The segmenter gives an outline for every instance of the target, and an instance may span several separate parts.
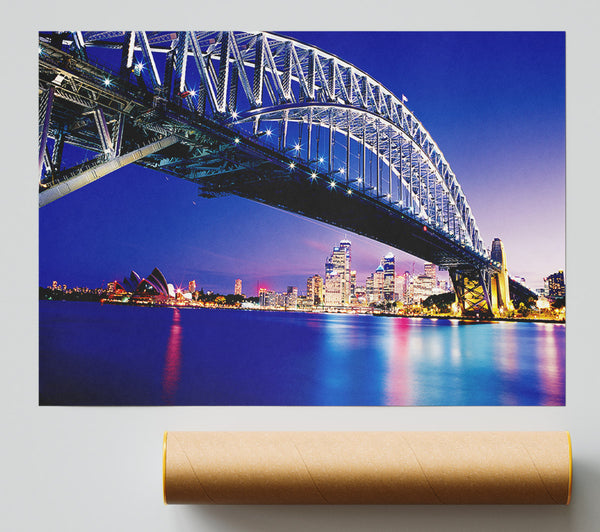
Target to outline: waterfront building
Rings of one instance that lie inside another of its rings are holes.
[[[356,277],[357,273],[355,270],[351,270],[353,271],[350,271],[350,302],[355,302],[356,300]]]
[[[370,303],[374,301],[374,275],[372,272],[366,279],[365,285],[365,289],[366,303]]]
[[[368,303],[376,303],[382,301],[384,298],[383,294],[384,284],[384,267],[380,264],[375,271],[366,280],[366,297]]]
[[[434,280],[434,286],[438,285],[437,284],[436,265],[432,263],[425,263],[424,266],[424,274]]]
[[[288,286],[287,291],[285,295],[285,302],[284,306],[287,308],[297,308],[298,298],[298,291],[297,287],[293,286]]]
[[[242,295],[242,280],[240,279],[236,279],[235,282],[234,291],[234,295]]]
[[[271,308],[276,307],[278,302],[277,299],[277,293],[273,291],[268,290],[264,288],[259,288],[259,306],[265,308]]]
[[[366,286],[357,285],[355,289],[355,295],[356,301],[359,305],[363,305],[367,304],[366,291]]]
[[[384,283],[385,273],[383,266],[380,264],[377,268],[374,273],[373,287],[374,301],[378,302],[384,299],[383,291],[384,287]]]
[[[394,288],[396,296],[398,300],[404,303],[406,302],[407,289],[406,288],[406,281],[405,274],[396,274],[395,277],[395,288]]]
[[[412,302],[420,304],[426,299],[434,293],[434,288],[433,279],[427,275],[419,275],[413,278],[412,293]]]
[[[52,284],[52,288],[53,290],[57,290],[58,289],[58,285],[57,281],[53,281]]]
[[[324,302],[325,306],[340,306],[344,304],[344,300],[346,289],[345,281],[342,275],[338,275],[335,271],[329,278],[325,279],[324,296]]]
[[[382,258],[381,263],[383,270],[382,299],[386,301],[392,301],[396,299],[395,294],[395,259],[393,254],[389,252]]]
[[[315,274],[307,279],[307,300],[311,306],[320,306],[323,302],[323,278],[317,274]]]
[[[342,304],[348,304],[350,300],[351,291],[351,242],[348,240],[342,240],[339,246],[334,246],[332,253],[327,259],[325,265],[325,286],[329,278],[338,277],[342,279]]]
[[[314,305],[321,305],[323,302],[323,279],[318,275],[314,275],[314,293],[313,297]]]
[[[559,271],[550,275],[544,279],[545,284],[547,287],[547,293],[550,298],[558,298],[565,297],[565,289],[564,274],[563,270],[559,270]]]

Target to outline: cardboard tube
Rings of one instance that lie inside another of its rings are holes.
[[[164,437],[163,480],[165,503],[196,504],[569,504],[571,489],[571,448],[569,432],[167,432]]]

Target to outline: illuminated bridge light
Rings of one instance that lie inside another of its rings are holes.
[[[190,96],[193,97],[197,96],[196,95],[196,91],[195,90],[191,90],[190,92]]]
[[[323,163],[324,162],[324,158],[323,157],[319,157],[319,163]]]
[[[139,72],[141,72],[144,68],[144,64],[142,62],[138,62],[136,65],[135,69]]]
[[[236,144],[240,143],[240,140],[237,136],[234,140],[234,141]]]
[[[233,119],[237,119],[238,115],[238,114],[235,110],[233,111],[232,111],[231,115]]]
[[[294,146],[294,150],[296,151],[300,151],[301,147],[299,144],[297,144]]]
[[[271,136],[272,132],[271,129],[267,129],[266,131],[266,135],[269,136]]]
[[[291,162],[289,165],[290,169],[294,169],[295,167],[295,163]]]
[[[317,178],[317,174],[314,172],[313,172],[310,177],[311,177],[312,181],[313,180]]]
[[[347,192],[348,195],[351,195],[352,194],[352,190],[350,189],[348,189]]]
[[[335,181],[331,181],[330,184],[330,186],[332,189],[336,187],[336,185]]]
[[[363,179],[359,177],[357,180],[357,184],[358,182],[359,184],[363,182]]]
[[[339,171],[341,174],[345,174],[345,170],[344,168],[340,168]]]
[[[103,84],[107,87],[111,85],[111,80],[109,78],[105,78],[103,82]]]

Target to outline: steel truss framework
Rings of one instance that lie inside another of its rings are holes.
[[[480,271],[482,275],[462,277],[479,280],[481,291],[451,274],[464,312],[491,313],[489,271],[499,271],[500,265],[490,258],[463,190],[437,144],[402,101],[369,75],[337,57],[309,45],[276,34],[261,32],[115,32],[40,33],[40,204],[44,204],[62,195],[67,181],[89,182],[110,170],[109,161],[119,160],[119,166],[133,162],[196,182],[203,196],[233,193],[306,214],[389,243],[397,237],[382,238],[380,233],[395,232],[387,226],[402,221],[396,233],[406,238],[407,250],[454,272]],[[292,195],[306,193],[306,183],[315,184],[313,201],[327,201],[323,191],[343,191],[345,203],[335,200],[338,209],[355,218],[372,210],[372,221],[383,213],[389,218],[375,229],[363,229],[356,220],[350,222],[341,214],[335,219],[313,209],[308,201],[301,203]],[[99,154],[94,159],[67,169],[61,163],[65,143]],[[483,303],[462,303],[476,292]],[[435,251],[423,251],[420,241],[426,239]]]

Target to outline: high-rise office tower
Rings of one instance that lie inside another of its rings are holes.
[[[351,265],[351,242],[348,240],[342,240],[339,246],[334,247],[331,255],[327,260],[325,264],[325,291],[327,291],[327,280],[334,277],[339,277],[342,291],[342,304],[348,304],[350,299],[351,279],[350,267]],[[337,278],[335,283],[338,283]]]
[[[337,274],[335,271],[330,277],[325,280],[324,291],[324,304],[327,306],[341,306],[345,304],[344,298],[345,294],[345,288],[346,288],[343,276]]]
[[[378,302],[384,299],[383,291],[384,287],[384,276],[385,274],[383,266],[380,264],[376,269],[373,275],[373,289],[374,301]]]
[[[196,290],[196,281],[194,280],[190,280],[188,286],[188,291],[193,294]]]
[[[321,276],[317,275],[313,275],[307,279],[307,297],[308,301],[311,305],[316,306],[323,304],[323,280]]]
[[[381,262],[383,269],[383,284],[382,291],[383,299],[387,301],[393,301],[395,298],[395,259],[393,254],[389,251],[383,258]]]
[[[285,307],[290,308],[296,308],[297,306],[298,295],[298,291],[297,287],[293,286],[288,286],[285,296]]]
[[[559,271],[555,273],[548,276],[545,281],[548,287],[548,296],[554,298],[565,297],[565,287],[564,274],[563,270],[559,270]]]
[[[242,295],[242,281],[241,279],[237,279],[235,280],[234,291],[234,295]]]
[[[433,279],[434,281],[434,286],[438,285],[437,284],[436,265],[432,263],[425,263],[424,267],[424,271],[425,275]]]

